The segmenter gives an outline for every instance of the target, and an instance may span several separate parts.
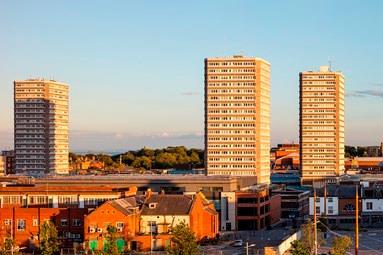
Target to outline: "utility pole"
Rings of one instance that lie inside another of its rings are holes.
[[[314,186],[314,201],[313,205],[315,206],[313,206],[314,212],[314,255],[317,255],[317,221],[316,204],[316,190]]]
[[[324,214],[327,219],[327,184],[325,180],[324,189]]]
[[[356,186],[356,204],[355,209],[356,207],[355,214],[356,212],[355,216],[356,220],[355,221],[355,255],[358,255],[359,245],[359,201],[358,192],[359,188],[357,184]]]
[[[150,221],[150,255],[152,255],[153,247],[152,248],[153,244],[153,238],[152,234],[153,236],[152,231],[152,221]]]
[[[15,208],[13,208],[13,211],[11,223],[11,255],[15,254],[14,253],[14,247],[13,243],[14,237],[14,232],[13,228],[14,226],[15,212]]]
[[[247,241],[246,244],[246,255],[249,255],[249,245]]]

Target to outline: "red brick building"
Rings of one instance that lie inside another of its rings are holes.
[[[197,240],[208,239],[215,238],[219,231],[219,221],[218,214],[215,209],[213,203],[209,202],[200,191],[193,196],[185,195],[164,195],[166,194],[150,195],[146,200],[142,207],[140,218],[140,234],[136,236],[135,240],[140,250],[150,250],[152,241],[152,249],[160,250],[170,244],[171,232],[172,228],[184,221],[195,235]]]
[[[70,208],[0,208],[0,239],[3,240],[8,237],[12,236],[19,247],[24,247],[28,250],[33,250],[39,244],[39,233],[41,225],[46,221],[51,221],[56,225],[61,243],[63,247],[73,247],[74,243],[80,244],[83,239],[83,230],[84,232],[83,220],[84,214],[87,213],[87,209]]]
[[[75,208],[94,208],[109,200],[116,199],[134,194],[138,191],[136,187],[115,189],[109,186],[90,186],[86,187],[77,185],[75,186],[51,186],[47,185],[41,186],[26,185],[22,186],[14,186],[10,186],[0,187],[0,208],[17,207],[28,207],[51,208],[64,208],[68,207]]]
[[[119,239],[117,243],[120,249],[139,250],[161,250],[170,244],[171,232],[172,228],[182,221],[186,223],[195,234],[198,241],[204,238],[214,238],[218,233],[218,215],[214,208],[214,205],[207,200],[202,193],[198,193],[192,196],[186,195],[177,195],[155,194],[148,192],[146,197],[134,196],[106,202],[86,216],[84,225],[85,241],[91,250],[100,250],[104,249],[106,230],[109,225],[116,226],[119,234]]]
[[[118,247],[122,250],[135,248],[131,246],[131,241],[135,236],[139,228],[139,212],[141,204],[140,197],[136,196],[130,196],[132,197],[123,198],[106,202],[88,215],[85,216],[84,221],[84,240],[89,249],[94,250],[101,250],[104,248],[105,240],[105,236],[107,233],[107,229],[109,225],[116,227],[119,238],[117,242]]]
[[[21,185],[15,186],[11,185],[9,186],[0,187],[0,239],[3,240],[12,234],[18,246],[31,250],[38,244],[39,229],[44,221],[51,220],[57,228],[62,247],[68,247],[73,248],[73,245],[80,245],[84,239],[84,216],[88,214],[88,210],[97,207],[106,201],[120,198],[126,196],[135,195],[137,190],[135,187],[121,189],[117,189],[106,186],[93,186],[89,187],[77,186],[45,186]]]

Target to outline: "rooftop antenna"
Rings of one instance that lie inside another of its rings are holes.
[[[332,63],[330,59],[331,58],[328,58],[329,70],[330,71],[332,71]]]
[[[245,51],[244,50],[240,50],[236,55],[245,56]]]

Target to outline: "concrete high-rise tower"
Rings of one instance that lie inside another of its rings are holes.
[[[255,176],[258,183],[270,183],[270,65],[266,60],[250,57],[234,56],[230,57],[205,58],[205,161],[208,175],[222,175]]]
[[[309,71],[300,73],[300,162],[302,182],[305,183],[320,180],[332,179],[344,173],[344,97],[345,93],[344,88],[344,75],[340,72],[332,72],[328,66],[322,66],[319,71]]]
[[[54,174],[67,174],[69,169],[68,162],[68,123],[69,119],[68,110],[68,85],[51,80],[30,79],[22,81],[14,81],[14,135],[15,157],[15,169],[16,173],[24,173],[29,175]]]

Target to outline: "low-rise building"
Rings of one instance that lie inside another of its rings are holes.
[[[120,249],[138,250],[142,251],[151,250],[162,250],[169,244],[173,228],[182,222],[187,224],[198,240],[215,238],[218,233],[218,214],[215,210],[213,203],[209,202],[201,192],[191,195],[180,195],[154,194],[149,190],[145,196],[141,196],[137,195],[106,202],[86,216],[84,222],[85,243],[92,250],[103,250],[105,247],[105,237],[109,225],[116,227],[118,239],[117,244]]]
[[[253,186],[246,189],[233,192],[221,192],[221,231],[244,230],[258,230],[263,229],[279,221],[281,214],[281,198],[279,194],[272,196],[267,186]]]
[[[279,185],[296,186],[300,186],[301,182],[300,175],[299,177],[299,172],[295,171],[289,171],[287,172],[275,172],[271,174],[271,183],[274,184]]]
[[[289,219],[304,220],[307,215],[308,217],[309,211],[309,199],[310,191],[302,189],[289,187],[283,187],[272,190],[272,195],[281,195],[281,218]]]
[[[361,188],[362,198],[362,205],[361,209],[362,213],[362,222],[364,226],[373,227],[383,227],[383,185],[375,183],[370,185],[370,183],[363,183]]]
[[[330,226],[338,226],[344,228],[353,228],[355,223],[356,203],[356,199],[357,185],[327,185],[326,190],[324,187],[315,190],[317,195],[314,209],[314,197],[313,192],[310,196],[309,203],[310,204],[309,209],[310,216],[313,216],[315,208],[318,217],[326,217],[327,221]],[[359,208],[362,208],[362,201],[363,200],[359,199]],[[359,215],[361,215],[361,210],[359,210]],[[325,196],[325,189],[327,194]]]
[[[82,244],[84,228],[83,223],[84,214],[87,213],[87,209],[69,208],[0,208],[0,239],[3,240],[12,235],[13,238],[17,246],[23,247],[27,250],[32,251],[38,246],[40,229],[42,225],[45,221],[52,221],[55,225],[57,229],[60,242],[63,247],[73,247]]]
[[[184,221],[195,235],[197,240],[208,239],[215,238],[218,233],[219,229],[218,213],[216,212],[213,204],[207,200],[201,191],[192,196],[188,195],[176,195],[154,194],[150,194],[143,205],[140,216],[140,232],[135,239],[140,250],[149,250],[151,246],[154,249],[162,249],[167,246],[170,242],[172,228]]]
[[[0,156],[0,176],[5,175],[6,171],[6,157],[4,156]]]
[[[15,157],[14,150],[4,150],[6,151],[2,151],[1,156],[5,157],[5,174],[13,174],[15,173],[14,169],[15,165]]]
[[[271,160],[273,164],[273,171],[283,171],[289,169],[299,169],[300,162],[299,159],[299,144],[293,144],[278,144],[276,148],[272,148],[271,151],[272,158]]]
[[[84,241],[91,251],[100,250],[104,250],[106,241],[105,236],[108,232],[108,226],[112,226],[116,227],[118,239],[117,241],[117,245],[120,251],[132,248],[132,241],[139,229],[139,221],[140,207],[143,201],[137,196],[133,196],[129,197],[108,201],[84,217]]]
[[[86,187],[75,185],[77,186],[51,186],[47,185],[43,186],[25,185],[11,185],[9,186],[0,187],[0,208],[15,207],[29,207],[52,208],[64,208],[68,207],[75,208],[94,208],[100,205],[105,201],[115,199],[136,193],[137,191],[136,187],[127,187],[118,189],[107,186],[90,186]]]
[[[382,154],[381,147],[382,146],[367,146],[366,148],[366,152],[368,157],[379,157],[383,156]]]
[[[350,170],[356,170],[377,171],[383,171],[383,157],[357,157],[353,158],[349,158],[345,159],[345,168],[347,172]]]

